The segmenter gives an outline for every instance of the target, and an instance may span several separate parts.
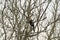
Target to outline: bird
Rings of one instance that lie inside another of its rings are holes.
[[[33,31],[35,31],[34,27],[34,23],[32,19],[29,21],[29,22]]]
[[[31,27],[29,28],[32,29],[35,33],[35,29],[34,25],[35,21],[34,23],[32,18],[31,20],[31,16],[26,17],[27,19],[27,23],[29,23]]]

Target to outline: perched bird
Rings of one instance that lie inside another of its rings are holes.
[[[30,20],[29,22],[32,27],[31,27],[33,30],[34,32],[34,24],[33,20]]]
[[[28,23],[31,25],[30,30],[31,28],[34,32],[35,31],[33,19],[32,21],[31,16],[30,16],[28,17],[27,18],[27,23]]]

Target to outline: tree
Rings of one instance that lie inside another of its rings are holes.
[[[59,15],[58,17],[59,13],[58,11],[60,11],[59,8],[60,10],[59,5],[60,7],[59,3],[60,1],[59,0],[55,0],[54,2],[51,0],[5,0],[0,2],[2,3],[0,5],[3,5],[1,6],[0,7],[2,7],[0,10],[0,31],[1,29],[0,38],[2,40],[43,40],[41,39],[46,40],[46,39],[49,40],[54,40],[58,39],[59,40],[60,36],[59,37],[60,34],[59,29],[60,31],[60,27],[57,25],[60,25],[59,22]],[[40,38],[41,37],[43,38]]]

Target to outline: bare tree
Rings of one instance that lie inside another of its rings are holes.
[[[55,0],[54,2],[51,0],[4,0],[3,2],[1,1],[0,5],[1,3],[2,7],[0,10],[0,27],[2,31],[1,31],[0,35],[0,39],[3,40],[43,40],[41,39],[46,40],[57,40],[55,39],[60,40],[60,36],[59,36],[60,34],[59,29],[60,31],[60,27],[57,25],[60,25],[59,23],[60,21],[58,20],[60,20],[58,15],[59,15],[60,12],[57,11],[60,11],[59,8],[60,10],[59,5],[60,7],[59,3],[60,1],[59,0]],[[52,18],[49,18],[50,17]],[[40,38],[41,37],[43,38]]]

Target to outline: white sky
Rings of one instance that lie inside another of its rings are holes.
[[[49,22],[52,17],[53,16],[50,10],[51,10],[52,6],[52,3],[51,3],[48,8],[46,14],[47,12],[47,19]],[[1,0],[0,0],[0,10],[2,10],[4,6],[4,0]],[[44,34],[45,37],[46,35],[47,34],[43,33],[41,34],[40,35],[41,38],[39,39],[44,40],[43,36],[42,38],[43,34]],[[24,2],[24,0],[22,0],[22,5]],[[2,1],[2,5],[1,2],[1,1]],[[53,1],[54,1],[55,0],[53,0]],[[18,3],[18,5],[19,5],[19,4]]]

